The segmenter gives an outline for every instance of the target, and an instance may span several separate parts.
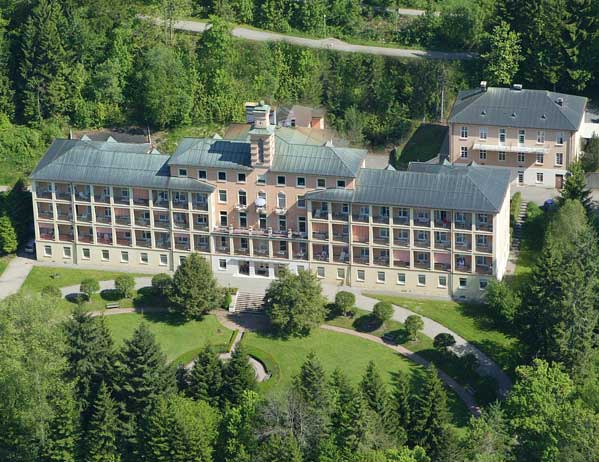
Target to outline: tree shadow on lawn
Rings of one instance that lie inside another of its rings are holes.
[[[357,331],[365,333],[371,333],[381,328],[383,324],[381,321],[372,314],[366,314],[355,319],[352,325]]]
[[[144,320],[150,323],[159,324],[157,323],[167,324],[171,326],[180,326],[185,324],[189,321],[179,314],[167,311],[142,311],[136,311],[141,314]]]
[[[100,296],[104,301],[113,302],[117,302],[123,299],[123,298],[120,291],[116,289],[105,289],[101,291],[100,292]]]
[[[154,288],[148,286],[138,289],[132,301],[135,308],[155,307],[158,308],[168,308],[168,299],[164,296],[157,293]]]
[[[516,340],[507,347],[491,340],[486,339],[481,341],[476,341],[470,342],[475,346],[499,365],[499,366],[510,378],[515,379],[515,368],[523,362],[523,353],[519,341]]]

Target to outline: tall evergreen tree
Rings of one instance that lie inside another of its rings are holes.
[[[42,461],[47,462],[75,462],[76,458],[75,448],[78,442],[78,430],[77,425],[78,411],[73,388],[70,383],[65,383],[50,397],[52,408],[53,406],[53,417],[48,426],[48,433],[43,450]]]
[[[71,60],[65,44],[64,31],[68,29],[67,22],[61,2],[50,0],[39,0],[32,10],[20,33],[21,39],[19,66],[19,72],[21,80],[21,95],[24,120],[31,122],[38,122],[47,117],[59,114],[65,103],[69,98],[69,91],[66,84],[65,67]]]
[[[260,447],[258,453],[258,462],[278,462],[282,461],[291,462],[302,462],[302,455],[297,441],[292,434],[282,435],[271,435]]]
[[[233,352],[230,359],[226,364],[224,368],[222,390],[223,399],[234,405],[239,404],[246,391],[255,389],[256,385],[256,380],[255,373],[248,361],[248,356],[243,346],[240,343]]]
[[[579,232],[573,235],[570,242],[564,242],[559,235],[554,237],[554,233],[547,233],[545,246],[531,274],[517,323],[522,329],[522,338],[531,357],[539,357],[563,363],[569,371],[580,371],[586,365],[595,340],[595,330],[599,314],[596,308],[598,303],[599,271],[597,241],[596,235],[587,223],[583,225]],[[567,202],[559,211],[558,215],[568,212],[569,206]]]
[[[400,442],[404,443],[407,436],[407,431],[411,426],[411,392],[409,378],[404,372],[398,371],[394,380],[393,385],[392,396],[390,400],[390,413],[391,415],[389,419],[397,437]]]
[[[156,462],[212,462],[213,445],[217,434],[218,413],[205,402],[197,402],[181,396],[171,395],[160,397],[147,418],[144,425],[143,452],[145,460]]]
[[[326,374],[320,362],[314,352],[310,352],[301,367],[299,373],[294,379],[294,386],[297,391],[303,400],[315,409],[324,410],[327,408],[329,400],[327,389]]]
[[[560,201],[564,202],[567,200],[579,200],[588,211],[590,208],[590,193],[586,186],[586,180],[584,170],[581,164],[578,162],[570,165],[570,176],[568,176],[561,192]]]
[[[378,415],[382,422],[387,422],[389,403],[389,397],[387,389],[373,360],[368,363],[368,364],[360,385],[361,391],[369,408]]]
[[[450,461],[448,451],[451,444],[451,435],[449,429],[449,416],[447,404],[447,394],[435,368],[432,364],[427,368],[426,375],[418,393],[414,407],[411,427],[413,444],[417,444],[423,447],[431,459],[435,461]]]
[[[139,446],[138,435],[140,418],[148,412],[159,396],[174,388],[174,372],[167,365],[165,356],[156,342],[155,338],[144,322],[134,332],[132,338],[125,340],[124,345],[118,355],[116,367],[115,394],[121,406],[120,418],[122,422],[119,445],[126,456],[132,459],[138,458],[137,451]]]
[[[188,376],[189,385],[186,391],[189,396],[196,400],[203,400],[214,406],[218,406],[222,399],[223,377],[224,370],[223,365],[218,356],[210,345],[207,345],[198,355]]]
[[[85,424],[88,409],[97,395],[100,384],[104,382],[110,383],[114,375],[113,365],[114,357],[114,346],[110,332],[103,317],[93,317],[84,311],[83,307],[78,306],[74,311],[70,319],[66,322],[65,327],[67,346],[66,356],[69,363],[67,375],[76,385],[76,396],[80,400],[83,411],[83,423]]]
[[[223,462],[250,462],[254,460],[254,456],[257,444],[254,427],[259,401],[259,396],[256,392],[248,390],[244,392],[238,406],[227,408],[224,414],[218,434],[218,448],[219,460]]]
[[[494,403],[484,410],[479,418],[471,416],[466,437],[463,441],[465,452],[465,461],[470,462],[510,462],[514,460],[514,454],[513,452],[516,441],[514,437],[510,434],[508,423],[503,411],[498,403]]]
[[[0,250],[4,255],[9,254],[16,252],[18,245],[17,235],[12,223],[10,219],[7,215],[2,215],[0,218]]]
[[[14,99],[14,89],[9,74],[10,44],[6,34],[6,29],[7,21],[3,18],[1,9],[0,12],[0,112],[6,115],[11,119],[14,115],[15,110]]]
[[[86,460],[90,462],[119,462],[121,458],[119,452],[117,445],[117,435],[119,424],[117,413],[117,404],[112,398],[106,384],[102,382],[99,387],[96,398],[94,402],[89,425],[85,433],[85,446]]]

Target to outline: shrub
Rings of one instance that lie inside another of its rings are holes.
[[[47,298],[62,298],[62,294],[60,290],[60,289],[54,286],[45,286],[41,291],[41,293],[42,297]]]
[[[502,281],[491,280],[487,288],[485,295],[485,300],[494,319],[498,320],[504,323],[512,323],[521,303],[520,295],[506,283]]]
[[[376,303],[373,310],[373,314],[377,320],[378,320],[382,323],[384,323],[389,320],[390,320],[392,316],[394,311],[392,306],[390,303],[381,301],[381,302]]]
[[[353,293],[346,291],[339,291],[335,296],[335,310],[336,314],[341,315],[347,315],[351,311],[355,304],[355,296]]]
[[[231,304],[233,299],[232,295],[230,291],[226,291],[224,292],[223,303],[223,307],[224,309],[228,309]]]
[[[119,293],[122,298],[130,298],[132,297],[135,284],[134,278],[131,275],[125,274],[123,275],[119,275],[115,280],[115,288]]]
[[[442,352],[447,352],[448,348],[452,347],[456,343],[455,339],[452,334],[446,333],[440,333],[434,337],[433,344],[434,348]]]
[[[169,274],[165,273],[160,273],[153,276],[151,282],[152,287],[158,295],[162,296],[166,295],[172,284],[172,278]]]
[[[523,230],[523,236],[528,247],[532,250],[539,250],[543,247],[546,222],[547,221],[544,213],[540,206],[533,202],[529,202],[527,205],[527,216],[524,223]]]
[[[0,249],[3,254],[11,254],[17,251],[18,244],[17,235],[14,227],[9,217],[4,214],[0,219]]]
[[[92,295],[100,290],[100,287],[98,281],[92,278],[86,278],[81,282],[80,287],[80,292],[85,294],[88,300],[91,300]]]
[[[513,226],[518,218],[521,204],[522,204],[522,197],[520,192],[518,192],[514,194],[515,195],[511,198],[510,207],[510,215],[511,225]]]
[[[417,338],[418,332],[425,326],[421,317],[417,315],[410,315],[405,319],[404,327],[410,340],[414,342]]]

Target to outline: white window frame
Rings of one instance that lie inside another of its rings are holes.
[[[498,154],[498,161],[505,161],[506,159],[506,152],[504,151],[499,151]]]
[[[405,286],[406,282],[406,274],[404,273],[397,273],[397,284],[403,286]]]
[[[319,266],[316,268],[316,272],[317,278],[321,279],[325,278],[325,269],[323,266]]]
[[[423,287],[426,286],[426,275],[424,274],[418,274],[418,280],[417,284],[419,287]]]
[[[218,171],[217,174],[217,182],[226,182],[227,180],[227,172],[225,171]],[[221,179],[221,174],[224,178]]]
[[[443,275],[439,275],[438,280],[438,288],[447,288],[447,276]],[[442,281],[442,280],[444,280],[443,284]]]
[[[52,247],[49,245],[45,245],[44,248],[43,254],[47,257],[51,257],[52,255]]]
[[[120,258],[121,263],[129,263],[129,255],[128,251],[121,251],[121,260]]]
[[[537,133],[537,144],[545,144],[545,131],[543,130],[538,130]]]
[[[242,172],[238,172],[237,175],[237,183],[245,184],[247,181],[247,177],[246,173]],[[241,177],[242,176],[244,177]],[[241,179],[242,178],[244,179]]]
[[[298,208],[306,208],[306,200],[304,195],[297,195],[296,202]]]
[[[227,202],[228,197],[227,190],[223,189],[220,189],[218,192],[218,202],[222,204],[226,204]],[[222,195],[224,195],[224,200],[222,196]]]
[[[468,139],[468,131],[469,131],[467,126],[462,126],[460,129],[460,139],[464,140],[467,139]]]
[[[543,172],[537,172],[536,175],[536,183],[538,184],[542,184],[544,181],[544,176]]]
[[[316,190],[317,189],[325,189],[326,187],[326,179],[324,178],[317,178],[316,184],[317,184]],[[322,186],[320,186],[320,184],[322,181]]]
[[[386,279],[386,275],[385,271],[377,271],[377,283],[381,284],[385,283]]]
[[[259,185],[265,185],[266,183],[266,175],[262,174],[258,174],[256,177],[256,184]]]
[[[460,277],[458,281],[458,288],[461,289],[467,289],[467,278],[463,277]]]
[[[481,290],[482,291],[487,289],[488,285],[488,280],[486,279],[480,279],[479,282],[479,290]],[[484,288],[483,286],[484,284]]]
[[[71,248],[70,246],[63,246],[63,258],[70,258],[72,257],[72,253]]]
[[[500,145],[505,145],[506,139],[506,132],[507,134],[506,128],[499,128],[498,133],[498,141]]]
[[[483,149],[482,148],[479,152],[479,159],[482,160],[487,160],[487,151]]]
[[[345,269],[343,268],[337,268],[337,280],[344,280],[345,278]]]
[[[286,176],[282,175],[277,175],[276,180],[276,186],[282,187],[280,186],[286,186]],[[279,180],[282,179],[282,182]]]
[[[186,168],[179,168],[178,171],[178,176],[181,177],[187,177],[187,175],[188,173]]]
[[[198,170],[198,179],[201,180],[207,180],[207,171],[205,170]]]
[[[517,162],[520,163],[525,163],[526,161],[526,154],[523,152],[518,152],[517,155]]]
[[[482,140],[487,140],[488,136],[488,128],[486,127],[480,127],[479,132],[479,139]]]
[[[468,149],[466,146],[462,146],[460,152],[460,158],[465,159],[467,159],[469,154],[468,153]]]
[[[306,186],[306,179],[307,178],[298,176],[297,178],[296,176],[296,187],[301,188],[305,188]],[[299,184],[302,183],[304,184]]]
[[[160,254],[159,259],[159,264],[160,266],[164,266],[168,265],[168,255],[164,254]]]
[[[91,252],[89,248],[82,248],[82,259],[85,260],[90,260],[91,256]],[[87,252],[87,256],[86,254]]]
[[[101,253],[101,260],[104,261],[109,261],[110,257],[110,253],[109,250],[103,249]]]
[[[563,153],[560,152],[555,154],[555,165],[558,166],[563,166]]]
[[[227,259],[225,258],[221,258],[220,260],[219,258],[218,267],[219,271],[226,271],[227,269]]]
[[[518,132],[518,145],[522,146],[525,144],[526,140],[526,130],[524,129],[519,129]]]
[[[565,136],[563,131],[561,131],[556,133],[556,139],[555,144],[559,146],[563,146],[565,143]]]
[[[536,153],[535,163],[539,165],[542,165],[544,162],[544,153]]]
[[[149,257],[148,253],[144,252],[140,253],[140,263],[143,264],[149,264]]]
[[[359,269],[358,269],[356,273],[356,281],[360,282],[364,282],[365,280],[365,270]]]

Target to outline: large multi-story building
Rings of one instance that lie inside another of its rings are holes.
[[[497,172],[478,166],[411,164],[409,171],[364,169],[366,150],[334,147],[330,142],[323,145],[291,144],[279,137],[268,119],[269,108],[264,104],[255,108],[247,141],[212,139],[183,139],[173,157],[160,154],[149,145],[77,140],[56,140],[31,175],[33,193],[37,259],[78,264],[148,266],[172,271],[191,251],[203,254],[211,261],[214,271],[242,276],[272,278],[284,267],[294,271],[310,269],[325,281],[337,284],[418,294],[478,298],[490,278],[502,278],[509,255],[509,172]]]
[[[523,89],[521,85],[514,85],[510,88],[487,87],[486,82],[481,82],[480,88],[460,92],[454,105],[449,120],[449,156],[452,163],[469,163],[473,161],[481,165],[505,167],[510,169],[519,184],[561,188],[569,165],[578,159],[580,152],[580,132],[584,122],[587,98],[541,90]]]

